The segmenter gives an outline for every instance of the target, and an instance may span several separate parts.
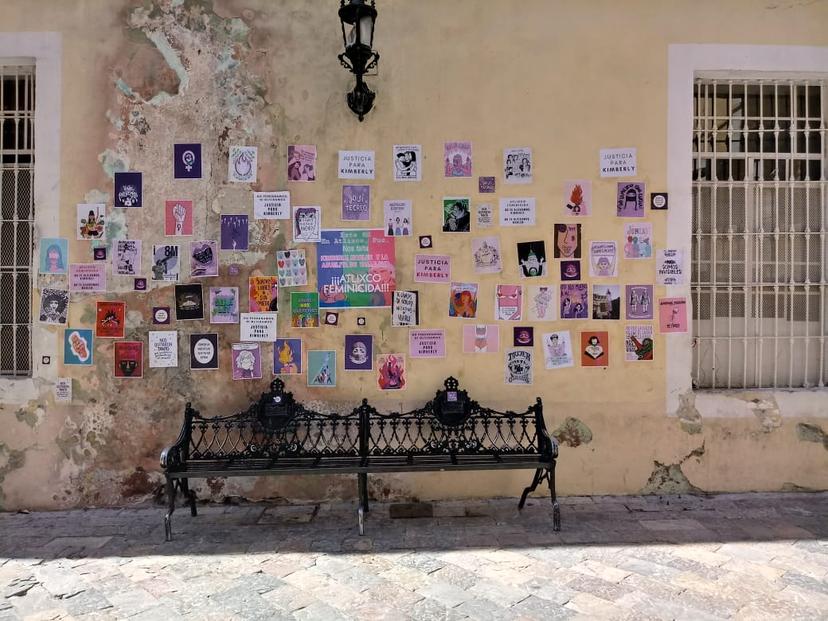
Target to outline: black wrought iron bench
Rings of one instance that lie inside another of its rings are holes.
[[[171,519],[178,490],[187,498],[193,516],[197,515],[196,498],[188,479],[241,476],[357,473],[359,498],[358,518],[360,535],[364,533],[364,517],[368,510],[368,473],[469,470],[535,469],[532,483],[523,490],[519,503],[521,510],[528,495],[544,480],[549,484],[553,509],[553,529],[560,530],[560,512],[555,489],[555,473],[558,445],[546,430],[540,398],[524,412],[499,411],[479,406],[451,376],[433,399],[420,408],[409,412],[381,414],[364,399],[361,405],[347,414],[316,412],[298,404],[280,379],[273,380],[269,391],[244,411],[229,416],[206,418],[187,403],[184,422],[177,441],[161,453],[161,465],[166,477],[168,509],[164,522],[167,541],[171,539]]]

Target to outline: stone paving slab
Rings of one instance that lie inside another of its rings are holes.
[[[389,504],[372,503],[363,538],[357,535],[354,503],[324,503],[316,505],[202,505],[196,518],[185,509],[173,514],[174,541],[164,543],[161,506],[31,513],[0,513],[0,620],[256,620],[261,619],[310,621],[367,620],[415,621],[601,619],[828,619],[828,492],[702,496],[574,497],[562,499],[563,531],[553,532],[550,503],[532,498],[521,513],[512,499],[435,502],[430,517],[395,519]]]

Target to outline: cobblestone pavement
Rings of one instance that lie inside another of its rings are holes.
[[[373,503],[363,538],[357,535],[354,504],[297,506],[252,504],[200,506],[198,518],[179,508],[173,519],[174,541],[164,543],[161,506],[0,515],[0,619],[266,619],[270,620],[409,619],[665,619],[828,619],[828,493],[660,497],[573,497],[562,499],[563,531],[553,533],[549,500],[535,499],[519,514],[514,499],[434,503],[432,518],[392,518],[389,504]]]

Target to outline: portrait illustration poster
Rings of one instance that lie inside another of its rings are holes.
[[[114,376],[117,378],[123,378],[138,379],[143,378],[143,341],[116,341],[114,344]]]
[[[345,336],[344,358],[345,356],[344,369],[347,371],[364,371],[373,369],[373,336],[366,334],[350,334]]]
[[[609,366],[609,360],[610,356],[608,331],[586,331],[580,333],[581,339],[581,367],[605,367]]]
[[[261,350],[260,343],[241,342],[231,344],[231,354],[232,376],[232,380],[250,380],[262,378],[262,371]]]
[[[44,274],[66,274],[68,269],[68,240],[65,238],[41,238],[40,243],[39,266],[39,273]]]

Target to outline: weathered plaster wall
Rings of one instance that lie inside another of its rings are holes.
[[[528,0],[490,12],[473,0],[381,1],[375,44],[382,54],[379,76],[369,80],[378,93],[376,109],[360,124],[343,103],[352,81],[335,59],[341,45],[335,2],[292,0],[101,0],[55,1],[3,0],[0,31],[59,31],[64,39],[59,234],[69,238],[72,262],[92,260],[88,242],[74,242],[75,203],[100,201],[109,204],[108,237],[143,238],[145,271],[149,246],[163,240],[162,208],[165,198],[193,198],[196,206],[196,239],[216,239],[220,212],[252,211],[251,187],[226,183],[227,149],[233,143],[259,146],[259,190],[286,189],[286,144],[315,143],[320,153],[318,183],[291,186],[293,204],[323,204],[325,227],[339,226],[340,183],[335,171],[337,149],[375,149],[378,171],[373,187],[373,224],[380,227],[382,199],[413,198],[415,234],[434,234],[436,251],[454,254],[454,279],[480,282],[481,317],[491,320],[495,283],[516,281],[514,242],[544,237],[550,245],[552,225],[560,220],[563,179],[591,177],[596,213],[584,222],[584,239],[620,239],[624,223],[613,215],[615,180],[598,179],[598,149],[611,146],[637,146],[641,179],[650,190],[666,189],[667,47],[670,43],[753,43],[828,46],[828,3],[685,2],[655,6],[647,0],[623,3]],[[665,412],[665,337],[659,337],[653,364],[622,363],[623,322],[601,322],[610,333],[613,363],[609,369],[538,370],[532,388],[504,387],[501,357],[460,355],[460,321],[445,318],[447,287],[418,285],[424,296],[422,327],[446,327],[449,357],[440,362],[409,360],[409,385],[405,393],[389,396],[376,391],[374,374],[341,374],[337,390],[307,389],[303,377],[287,383],[298,397],[350,407],[364,396],[390,409],[420,405],[452,373],[483,403],[514,408],[544,398],[547,422],[563,443],[559,480],[562,493],[611,493],[828,488],[828,453],[823,412],[782,407],[750,392],[739,398],[755,416],[700,416],[692,393],[684,396],[677,412]],[[0,509],[118,504],[151,495],[159,483],[158,454],[177,435],[186,399],[206,412],[226,413],[253,400],[268,382],[231,382],[228,343],[238,340],[238,326],[170,325],[184,336],[195,331],[218,331],[224,345],[219,372],[190,374],[184,355],[179,369],[147,369],[143,381],[116,381],[112,376],[112,341],[96,340],[95,368],[60,367],[61,330],[36,325],[37,355],[52,352],[53,365],[37,368],[39,397],[22,401],[12,387],[0,401]],[[539,229],[498,229],[505,251],[503,276],[475,276],[468,258],[471,235],[460,240],[439,234],[439,201],[443,195],[470,195],[477,204],[476,175],[498,175],[498,196],[537,196]],[[527,482],[527,473],[398,475],[372,479],[372,493],[380,497],[437,497],[517,494]],[[151,284],[148,293],[133,293],[131,279],[113,276],[107,296],[73,296],[70,326],[92,327],[95,299],[126,300],[128,311],[127,339],[146,340],[152,306],[172,305],[172,288]],[[200,494],[298,498],[351,497],[356,489],[353,477],[209,482]],[[251,220],[251,252],[221,256],[221,276],[204,285],[245,286],[248,275],[275,273],[274,251],[289,244],[279,221]],[[535,183],[525,189],[503,189],[499,171],[503,147],[532,145],[535,156]],[[424,145],[423,182],[395,185],[390,178],[390,145],[411,142]],[[112,174],[128,168],[145,172],[144,209],[111,210]],[[171,146],[175,141],[204,143],[205,175],[202,181],[172,181]],[[444,140],[473,140],[476,178],[446,181],[441,171]],[[379,352],[407,351],[407,329],[392,329],[386,311],[365,312]],[[345,334],[355,331],[355,311],[342,313],[340,327],[302,331],[306,349],[340,348]],[[653,282],[653,261],[622,262],[618,283]],[[401,287],[409,286],[417,238],[398,242],[397,264]],[[53,403],[50,377],[73,376],[74,402],[68,407]],[[648,211],[659,247],[664,245],[666,214]],[[593,322],[571,321],[557,327],[576,333]],[[239,276],[228,275],[230,264],[240,265]],[[39,287],[62,281],[39,277]]]

